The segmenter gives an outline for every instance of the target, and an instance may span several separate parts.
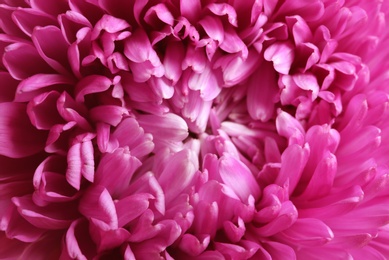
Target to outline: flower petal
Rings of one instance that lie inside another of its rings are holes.
[[[13,158],[17,158],[24,157],[35,154],[43,150],[47,133],[45,132],[36,130],[31,124],[26,112],[27,108],[25,104],[21,103],[11,103],[7,102],[5,103],[0,103],[0,154]]]

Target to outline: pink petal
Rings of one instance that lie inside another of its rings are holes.
[[[44,61],[39,55],[36,49],[32,46],[28,44],[24,43],[17,43],[6,46],[3,58],[3,62],[7,70],[14,79],[21,80],[29,77],[36,74],[46,72],[50,73],[52,70]]]
[[[290,195],[294,191],[295,187],[299,184],[301,175],[308,160],[310,151],[308,146],[302,147],[296,144],[292,144],[284,152],[281,157],[281,168],[278,176],[276,182],[278,185],[282,186],[286,183],[289,183],[289,189]]]
[[[27,106],[27,113],[30,119],[32,124],[38,129],[42,130],[49,130],[54,124],[64,123],[64,120],[60,116],[56,108],[56,102],[60,95],[57,91],[50,91],[52,92],[47,92],[35,97]]]
[[[266,236],[266,237],[274,235],[282,231],[287,229],[295,223],[297,219],[297,210],[291,201],[287,201],[282,204],[282,208],[279,214],[274,220],[259,228],[254,229],[256,234],[260,236]]]
[[[31,124],[26,112],[26,105],[21,103],[0,103],[0,154],[13,158],[18,158],[32,155],[42,151],[45,143],[46,136],[46,132],[36,130]]]
[[[94,178],[94,170],[95,165],[94,158],[93,145],[91,141],[96,135],[89,133],[85,133],[87,134],[82,134],[76,137],[68,151],[67,160],[68,166],[66,172],[66,178],[70,185],[79,190],[81,185],[81,176],[84,176],[88,181],[93,182]]]
[[[319,86],[317,82],[317,80],[315,76],[309,73],[305,73],[303,74],[299,74],[293,75],[293,79],[297,86],[304,90],[310,91],[312,96],[312,101],[317,98],[319,90]]]
[[[231,5],[224,3],[210,3],[206,8],[216,15],[221,16],[227,15],[228,20],[230,24],[236,27],[237,26],[237,15],[235,10]]]
[[[271,255],[272,259],[282,259],[286,257],[291,260],[295,260],[297,259],[295,251],[293,248],[283,243],[281,243],[273,241],[266,241],[263,245],[267,252]]]
[[[264,53],[264,58],[268,61],[272,61],[273,63],[274,69],[278,72],[282,74],[289,74],[292,64],[294,60],[294,50],[293,46],[289,43],[274,43],[267,48]]]
[[[221,49],[229,53],[236,53],[241,52],[242,58],[245,59],[248,57],[248,51],[247,47],[237,34],[232,28],[228,27],[225,30],[224,35],[224,39],[220,46]]]
[[[66,1],[60,1],[57,3],[51,3],[53,2],[46,3],[46,1],[42,0],[31,0],[30,3],[31,7],[34,9],[40,10],[45,13],[53,15],[55,18],[58,14],[66,12],[67,9],[68,11],[68,5]]]
[[[260,121],[265,122],[272,118],[273,118],[274,109],[274,105],[276,101],[276,97],[278,93],[278,88],[276,80],[276,76],[274,70],[267,63],[263,62],[258,69],[258,72],[253,75],[249,80],[248,84],[247,97],[247,105],[248,111],[251,117],[255,120],[262,120]],[[266,84],[267,87],[263,89],[262,84]]]
[[[201,1],[199,0],[194,0],[189,2],[182,0],[180,0],[180,12],[182,16],[186,18],[191,22],[193,23],[194,22],[199,18],[202,7],[201,5]]]
[[[49,90],[58,88],[58,90],[64,89],[60,85],[67,85],[75,83],[71,78],[62,75],[56,74],[36,74],[20,82],[18,86],[15,98],[15,101],[21,102],[30,101],[34,97]]]
[[[224,183],[228,186],[233,189],[235,193],[239,196],[242,202],[246,203],[250,195],[257,199],[260,194],[260,190],[256,180],[250,170],[242,162],[231,156],[226,154],[220,158],[219,163],[219,168],[220,176]]]
[[[223,223],[224,232],[225,232],[230,241],[236,243],[241,240],[244,234],[245,234],[246,228],[244,223],[242,219],[240,218],[238,218],[238,224],[237,226],[233,223],[231,221],[227,221]]]
[[[285,112],[281,111],[277,117],[276,119],[276,123],[277,131],[280,135],[285,137],[289,139],[289,145],[294,144],[296,144],[303,145],[305,132],[300,122],[293,117],[289,114]]]
[[[323,198],[303,203],[305,204],[304,208],[299,209],[299,217],[306,218],[312,217],[325,218],[332,216],[342,215],[354,210],[357,205],[361,202],[364,196],[363,190],[358,186],[352,186],[352,187],[342,190],[335,191],[328,195]],[[326,220],[326,224],[327,224],[333,228],[334,226],[329,224]]]
[[[161,228],[161,226],[157,224],[158,225],[153,225],[154,217],[153,212],[149,209],[147,209],[140,217],[139,219],[134,226],[132,230],[132,235],[129,240],[129,241],[134,242],[139,242],[150,239],[154,237],[160,232]]]
[[[132,156],[128,148],[118,148],[112,153],[107,153],[102,157],[98,167],[95,174],[95,184],[101,185],[105,187],[111,195],[121,194],[128,186],[135,171],[141,166],[141,162],[137,158]],[[115,168],[114,172],[111,171]]]
[[[91,238],[89,234],[88,222],[82,218],[77,220],[73,221],[66,233],[63,247],[62,251],[61,258],[68,259],[74,259],[76,258],[82,260],[90,259],[94,255],[96,254],[96,247]]]
[[[155,93],[159,96],[164,99],[171,99],[174,93],[174,88],[173,86],[167,79],[163,77],[159,78],[155,77],[151,77],[148,82],[149,84],[152,88]]]
[[[260,60],[259,54],[255,51],[250,50],[247,58],[243,58],[240,54],[222,56],[216,61],[214,67],[216,68],[220,66],[222,70],[224,83],[227,86],[232,86],[238,84],[242,82],[254,73],[258,68],[261,58]],[[217,70],[214,71],[217,72]]]
[[[58,19],[61,29],[63,36],[68,43],[71,44],[79,40],[80,36],[80,31],[82,31],[82,28],[91,28],[92,26],[89,20],[80,13],[73,11],[67,11],[66,13],[59,15]],[[77,31],[77,33],[76,34],[73,32]],[[71,59],[70,62],[72,62]]]
[[[302,195],[307,199],[311,199],[318,198],[322,197],[328,194],[331,189],[332,188],[337,169],[337,163],[336,158],[333,154],[329,154],[327,158],[323,158],[319,163],[316,168],[310,181]]]
[[[47,26],[45,27],[36,27],[32,34],[32,39],[37,50],[42,59],[54,69],[61,74],[68,75],[70,67],[68,62],[67,55],[67,50],[69,46],[65,40],[59,28],[52,26]]]
[[[188,135],[188,130],[186,122],[180,117],[172,113],[169,113],[162,116],[150,115],[139,115],[138,120],[140,126],[147,132],[152,133],[156,140],[162,140],[181,141],[185,139]]]
[[[105,14],[96,24],[93,29],[92,34],[91,36],[92,40],[96,39],[103,30],[109,33],[116,33],[126,29],[130,27],[130,25],[124,20]]]
[[[85,95],[103,92],[107,90],[112,84],[112,80],[111,80],[104,76],[98,75],[91,75],[86,77],[85,77],[81,80],[78,83],[75,88],[75,91],[76,101],[80,102],[84,102],[85,100]]]
[[[52,16],[48,15],[47,14],[34,9],[21,9],[14,11],[12,15],[14,19],[15,22],[23,32],[27,35],[31,37],[33,31],[36,26],[56,25],[56,21]]]
[[[147,23],[151,25],[158,24],[159,20],[158,23],[155,18],[157,18],[161,21],[167,24],[172,26],[174,22],[174,18],[173,16],[165,4],[160,3],[160,4],[155,5],[149,9],[146,13],[144,18]],[[157,17],[152,17],[155,16]]]
[[[88,121],[85,119],[86,111],[84,104],[75,101],[67,92],[63,92],[57,101],[57,109],[62,118],[68,122],[74,122],[80,127],[88,131],[92,131],[92,129]]]
[[[290,16],[286,17],[286,21],[288,25],[288,27],[292,28],[292,32],[295,44],[298,45],[302,43],[311,42],[313,36],[311,30],[305,20],[301,17],[296,15],[297,16]]]
[[[113,126],[117,126],[122,120],[124,116],[124,115],[128,115],[128,110],[124,108],[119,106],[109,105],[100,105],[102,106],[98,106],[94,107],[89,111],[91,120],[99,122],[103,122],[109,124]]]
[[[181,250],[182,250],[186,253],[192,256],[196,256],[203,252],[207,247],[209,244],[210,240],[209,235],[204,236],[200,239],[190,234],[185,234],[182,238],[182,239],[179,246]]]
[[[115,206],[118,218],[118,227],[122,227],[126,225],[138,217],[146,211],[149,207],[149,200],[153,197],[149,194],[145,194],[139,193],[141,194],[136,194],[129,196],[126,197],[115,202]]]
[[[204,201],[200,201],[196,206],[194,210],[195,219],[193,221],[193,228],[197,234],[209,234],[213,240],[214,236],[215,237],[217,230],[220,225],[219,221],[219,207],[217,202],[208,203]]]
[[[142,29],[138,29],[126,40],[125,44],[124,53],[127,58],[136,63],[140,63],[150,61],[153,66],[157,66],[160,65],[160,61],[155,51],[153,50],[147,35]]]
[[[0,231],[0,243],[2,246],[0,249],[0,255],[5,259],[17,259],[25,249],[27,246],[27,244],[20,241],[16,239],[9,239],[4,232]],[[42,253],[41,256],[43,255]]]
[[[187,150],[183,150],[175,154],[170,158],[169,163],[163,171],[158,179],[161,186],[165,193],[166,203],[168,203],[188,187],[191,182],[198,167],[197,157],[191,151]],[[179,175],[175,174],[180,171]]]
[[[222,22],[217,18],[211,16],[207,16],[205,17],[199,21],[199,23],[203,28],[207,34],[210,38],[216,41],[218,41],[219,44],[223,42],[224,38],[224,30]]]
[[[9,207],[5,215],[0,222],[0,229],[5,232],[6,236],[11,239],[16,239],[20,241],[29,243],[34,242],[39,240],[41,236],[45,233],[45,229],[42,229],[35,226],[22,217],[15,207]]]
[[[144,156],[150,153],[154,148],[154,143],[152,142],[153,138],[151,134],[145,134],[143,128],[140,127],[137,121],[133,118],[125,118],[116,128],[112,136],[117,139],[121,147],[128,146],[130,150],[132,155],[139,158]],[[129,136],[127,133],[129,132],[133,133]]]
[[[182,70],[181,65],[185,56],[185,50],[183,44],[179,41],[175,42],[173,42],[169,44],[166,48],[165,55],[163,62],[165,69],[165,76],[170,80],[172,80],[173,84],[177,83],[179,79],[180,79],[182,74]]]
[[[287,241],[295,244],[299,246],[314,247],[323,245],[327,243],[333,239],[334,235],[332,231],[326,224],[319,220],[315,219],[304,218],[300,218],[288,229],[282,232],[281,237]]]
[[[205,101],[209,101],[214,99],[219,94],[221,90],[219,77],[216,76],[214,72],[209,66],[205,66],[204,70],[200,73],[197,73],[193,72],[190,77],[188,83],[188,87],[192,90],[199,90],[201,98]]]
[[[36,227],[44,229],[54,230],[67,228],[71,223],[73,218],[74,218],[79,214],[75,209],[75,203],[65,204],[51,204],[47,206],[43,207],[36,206],[29,196],[25,196],[23,197],[14,197],[12,200],[16,206],[21,216]]]
[[[115,205],[113,201],[111,196],[104,186],[98,185],[94,185],[86,191],[80,202],[79,207],[80,212],[86,217],[95,219],[103,223],[110,229],[118,229],[118,219],[116,210]]]

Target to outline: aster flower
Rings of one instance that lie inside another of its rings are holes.
[[[312,0],[288,1],[220,1],[204,0],[184,1],[24,0],[0,0],[0,212],[0,259],[330,259],[387,259],[389,238],[389,165],[388,82],[389,61],[387,20],[389,16],[389,2],[385,0],[359,1]]]

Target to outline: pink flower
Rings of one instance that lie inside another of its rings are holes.
[[[389,147],[389,62],[387,21],[389,17],[389,2],[385,0],[359,1],[312,0],[286,1],[210,1],[164,1],[0,0],[0,259],[16,259],[332,259],[387,259],[389,255]]]

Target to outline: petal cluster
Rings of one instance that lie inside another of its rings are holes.
[[[329,259],[387,259],[389,255],[389,159],[389,73],[388,30],[389,4],[387,0],[358,1],[314,0],[268,0],[226,1],[200,0],[136,1],[78,0],[0,0],[0,245],[0,258],[13,259]]]

